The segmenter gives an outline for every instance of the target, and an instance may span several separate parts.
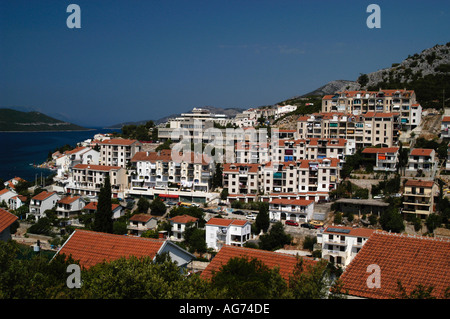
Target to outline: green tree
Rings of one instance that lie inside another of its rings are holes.
[[[150,204],[151,213],[154,215],[156,215],[160,216],[164,215],[167,209],[163,201],[158,197],[156,197]]]
[[[150,203],[147,198],[143,197],[140,197],[137,204],[137,211],[140,213],[144,213],[142,214],[148,213],[148,209],[150,208]]]
[[[223,175],[222,177],[223,171],[222,166],[220,163],[216,163],[215,170],[212,180],[212,188],[215,189],[223,186]]]
[[[100,190],[98,198],[97,210],[94,221],[93,228],[94,231],[109,233],[113,233],[112,207],[112,200],[110,179],[107,174],[104,184]]]
[[[260,236],[260,241],[259,245],[260,249],[273,251],[281,248],[285,245],[290,244],[292,240],[291,236],[285,233],[283,224],[280,222],[278,222],[273,224],[268,233],[264,234]]]
[[[426,219],[425,224],[426,225],[429,232],[433,232],[436,228],[440,227],[442,222],[442,217],[439,215],[435,213],[432,213],[434,214],[430,214]]]
[[[187,225],[187,227],[185,230],[184,234],[184,238],[185,244],[189,247],[189,251],[192,253],[197,252],[201,254],[206,253],[207,251],[207,246],[205,236],[206,232],[204,229],[200,229],[191,225]]]
[[[229,299],[262,299],[280,298],[287,287],[286,283],[279,273],[278,269],[271,269],[259,260],[255,258],[251,259],[244,257],[236,257],[230,259],[226,264],[221,267],[219,271],[214,273],[211,282],[213,286],[223,292],[224,298]]]
[[[266,232],[270,226],[269,209],[269,204],[265,202],[261,202],[259,206],[259,211],[254,224],[256,227],[257,233],[260,233],[261,231]]]

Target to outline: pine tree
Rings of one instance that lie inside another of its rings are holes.
[[[100,193],[98,198],[97,211],[94,222],[93,230],[100,232],[113,233],[112,207],[110,179],[108,175],[105,179],[105,182],[103,186],[100,190]]]

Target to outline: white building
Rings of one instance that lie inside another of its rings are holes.
[[[221,249],[222,246],[227,245],[239,246],[242,247],[245,242],[250,239],[251,233],[251,225],[249,221],[243,220],[230,219],[216,218],[211,218],[205,225],[206,235],[205,233],[207,247],[213,249],[217,251]]]
[[[98,165],[99,161],[100,153],[97,151],[88,147],[78,147],[70,151],[66,151],[63,155],[60,155],[55,161],[57,169],[57,178],[65,178],[69,176],[73,167],[78,164],[87,164]]]
[[[136,214],[129,218],[129,224],[127,227],[128,230],[131,235],[140,236],[142,235],[142,233],[151,229],[156,229],[157,225],[157,219],[149,214]]]
[[[416,172],[421,169],[423,173],[431,172],[435,167],[437,163],[435,156],[436,154],[434,149],[426,149],[416,148],[411,150],[408,159],[408,164],[407,171]]]
[[[58,219],[59,218],[69,218],[74,216],[80,214],[82,209],[85,207],[86,203],[80,196],[66,196],[57,202],[56,211]]]
[[[26,196],[21,195],[17,195],[9,199],[8,204],[9,209],[14,210],[16,210],[26,204],[27,198]]]
[[[375,164],[373,168],[376,171],[387,171],[392,172],[396,171],[398,163],[399,147],[391,147],[389,148],[366,148],[361,152],[366,156],[371,157],[375,160]]]
[[[184,240],[184,233],[188,225],[193,225],[191,226],[197,227],[198,225],[198,218],[193,217],[188,215],[181,215],[173,217],[169,220],[171,225],[171,231],[172,235],[170,239],[176,241],[180,241]]]
[[[290,220],[297,222],[307,222],[312,219],[314,212],[314,200],[289,199],[283,198],[273,198],[269,203],[269,216],[271,220],[274,219],[279,221]]]
[[[100,164],[108,166],[119,166],[125,168],[130,161],[137,152],[141,151],[142,147],[142,143],[136,140],[117,138],[111,139],[106,139],[98,143],[100,147]]]
[[[297,106],[293,105],[277,105],[276,114],[276,116],[277,118],[282,116],[285,114],[295,111],[297,108]]]
[[[375,230],[371,229],[336,226],[330,226],[317,234],[317,243],[322,245],[322,258],[345,268],[357,254]]]
[[[450,131],[449,133],[450,125],[450,116],[443,116],[441,124],[441,138],[450,138]]]
[[[37,220],[45,216],[45,211],[54,208],[57,203],[60,199],[60,196],[55,192],[50,192],[44,191],[31,198],[29,208],[29,212],[26,217],[33,216]]]
[[[12,190],[11,190],[7,188],[2,189],[4,190],[0,190],[0,203],[4,202],[3,201],[8,205],[9,200],[14,197],[17,196],[17,193]]]

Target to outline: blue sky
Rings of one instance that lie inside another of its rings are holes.
[[[336,79],[356,80],[360,73],[369,73],[391,65],[436,44],[444,44],[450,41],[450,1],[354,1],[212,0],[206,1],[186,0],[130,1],[98,0],[44,1],[0,0],[0,107],[21,106],[32,107],[50,115],[59,114],[78,124],[89,126],[103,126],[128,121],[153,119],[207,105],[226,108],[231,107],[247,108],[273,104],[293,96],[304,94]],[[373,2],[381,7],[381,29],[370,29],[366,26],[367,6]],[[66,7],[73,2],[81,7],[81,29],[68,29]]]

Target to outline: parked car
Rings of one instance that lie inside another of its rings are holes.
[[[233,211],[232,213],[238,215],[245,215],[245,213],[241,210],[235,210],[237,211]]]
[[[291,220],[286,220],[285,223],[286,225],[295,226],[299,226],[299,225],[298,223]]]
[[[308,223],[302,223],[300,226],[304,228],[313,229],[315,229],[315,226]]]
[[[256,220],[256,216],[252,214],[248,214],[246,217],[247,219]]]
[[[377,195],[372,198],[374,199],[382,199],[385,197],[382,195]]]
[[[319,228],[324,226],[324,223],[322,222],[313,220],[312,222],[311,220],[309,224],[315,227],[315,228]]]

